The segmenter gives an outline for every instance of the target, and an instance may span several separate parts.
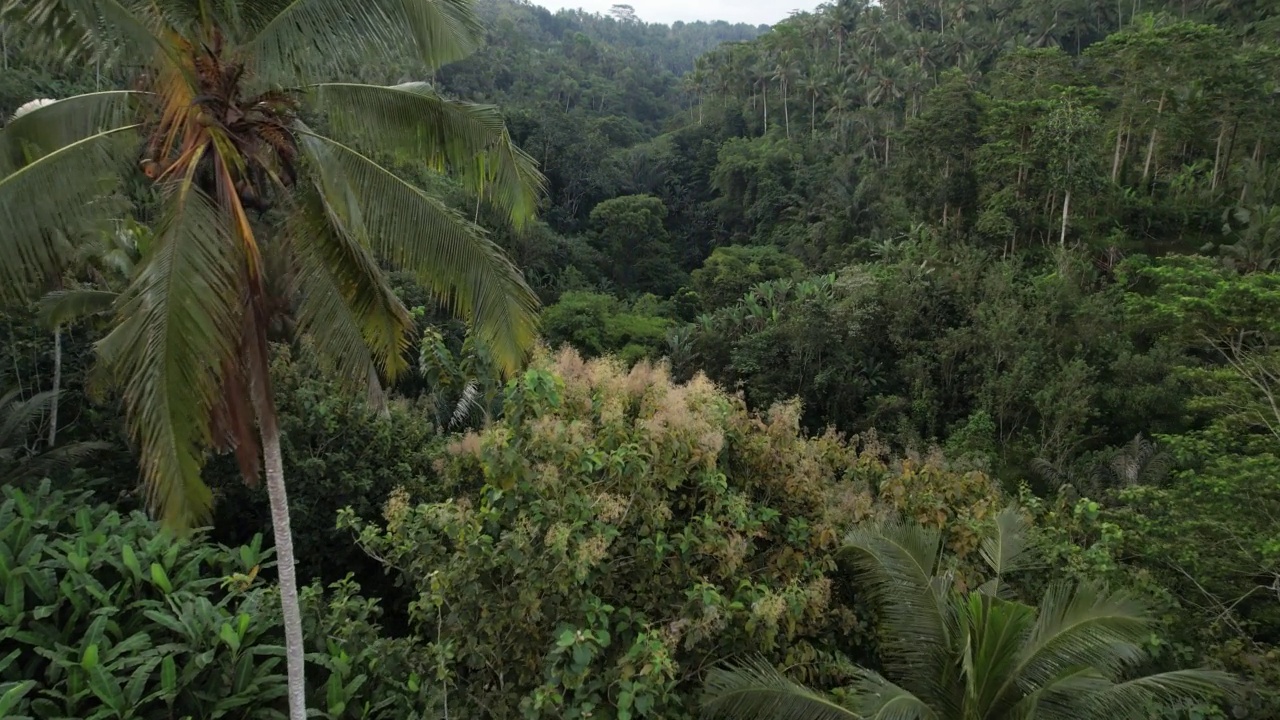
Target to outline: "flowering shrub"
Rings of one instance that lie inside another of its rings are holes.
[[[760,417],[702,377],[674,385],[665,369],[642,362],[628,370],[614,360],[584,361],[570,350],[554,358],[543,356],[507,388],[504,419],[482,431],[459,437],[435,468],[447,484],[475,489],[449,501],[418,505],[402,490],[387,503],[384,526],[368,525],[349,512],[339,521],[355,528],[365,549],[394,568],[418,595],[411,612],[435,668],[437,695],[447,692],[452,717],[691,718],[700,675],[717,660],[756,653],[797,669],[797,676],[819,683],[840,679],[848,659],[866,651],[869,627],[833,557],[848,528],[889,508],[873,500],[880,484],[891,479],[914,493],[903,469],[883,461],[873,443],[855,444],[832,434],[807,439],[799,430],[799,407],[783,404]]]

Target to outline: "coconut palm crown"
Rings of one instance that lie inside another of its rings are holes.
[[[275,427],[267,368],[267,328],[281,309],[273,298],[283,295],[296,325],[341,374],[375,393],[403,369],[412,319],[381,273],[384,264],[411,271],[447,305],[464,317],[506,370],[515,368],[535,334],[536,299],[518,272],[478,227],[380,162],[412,164],[447,173],[522,224],[534,214],[542,179],[530,158],[514,146],[496,109],[444,99],[427,83],[413,82],[389,87],[333,81],[356,62],[366,67],[410,58],[428,70],[463,56],[477,44],[480,29],[465,0],[0,0],[0,17],[23,28],[27,41],[74,59],[94,57],[132,68],[133,89],[92,93],[33,105],[0,131],[0,302],[17,300],[64,267],[73,249],[53,240],[102,222],[114,184],[144,174],[159,199],[151,245],[126,290],[113,299],[115,326],[97,346],[101,370],[122,387],[131,431],[138,440],[145,486],[153,509],[173,525],[188,525],[206,518],[212,497],[199,478],[206,450],[235,450],[246,477],[257,477],[262,449],[254,422]],[[269,231],[260,214],[267,209],[275,216]]]
[[[884,673],[858,667],[845,695],[833,697],[795,683],[766,663],[751,662],[714,669],[707,679],[704,709],[706,717],[751,720],[1121,720],[1172,716],[1167,711],[1183,708],[1234,687],[1234,679],[1226,673],[1196,670],[1141,674],[1151,622],[1143,607],[1130,596],[1087,586],[1051,586],[1037,608],[1013,600],[1003,578],[1026,561],[1025,527],[1017,509],[1009,508],[998,517],[995,530],[982,546],[982,555],[993,577],[973,592],[958,592],[953,574],[940,570],[941,540],[939,532],[895,523],[859,531],[849,537],[845,551],[877,608],[881,632],[880,655]]]

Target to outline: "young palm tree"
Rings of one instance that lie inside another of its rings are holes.
[[[847,549],[879,608],[882,631],[881,659],[886,674],[860,668],[845,698],[839,700],[796,684],[766,664],[757,662],[713,671],[707,681],[706,715],[739,719],[854,720],[873,718],[912,720],[1084,720],[1110,718],[1166,717],[1157,711],[1194,702],[1232,684],[1229,674],[1196,670],[1131,677],[1133,669],[1145,658],[1141,645],[1150,632],[1150,622],[1140,606],[1127,596],[1086,587],[1049,589],[1038,609],[1009,599],[1002,577],[1019,566],[1025,546],[1019,513],[1012,508],[999,515],[996,533],[983,544],[982,555],[994,571],[993,578],[974,592],[957,593],[953,576],[939,571],[940,535],[934,531],[894,524],[853,534]]]
[[[35,425],[50,405],[53,392],[39,393],[23,401],[19,391],[13,390],[0,395],[0,485],[44,477],[59,470],[73,466],[94,454],[108,449],[110,444],[98,442],[86,442],[38,447],[38,442],[30,445],[29,430]]]
[[[536,299],[517,271],[477,226],[378,163],[381,158],[450,173],[520,223],[533,214],[541,181],[532,161],[515,147],[495,109],[445,100],[424,82],[385,87],[328,81],[351,67],[388,65],[409,56],[429,71],[470,51],[480,35],[467,0],[0,0],[0,17],[19,24],[25,37],[69,58],[129,59],[134,89],[76,96],[34,108],[0,131],[0,300],[16,300],[64,267],[66,251],[50,239],[101,221],[104,196],[129,172],[145,175],[159,200],[153,238],[128,287],[113,300],[114,328],[98,345],[99,367],[122,388],[130,431],[139,443],[142,477],[152,509],[171,525],[186,526],[207,517],[212,495],[199,478],[207,450],[234,451],[247,480],[265,468],[278,556],[288,662],[290,716],[304,718],[303,648],[278,426],[268,371],[268,325],[285,308],[341,374],[374,392],[403,369],[412,316],[391,291],[380,262],[412,271],[445,303],[464,316],[503,369],[514,370],[535,333]]]

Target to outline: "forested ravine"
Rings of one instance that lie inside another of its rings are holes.
[[[1280,718],[1280,8],[1261,0],[836,0],[768,27],[714,22],[650,24],[640,3],[603,15],[490,0],[0,0],[0,718],[611,718],[1186,718]],[[296,581],[277,564],[296,555]]]

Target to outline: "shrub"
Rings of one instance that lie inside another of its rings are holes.
[[[450,501],[415,504],[409,492],[398,493],[384,510],[385,526],[369,525],[345,511],[342,522],[358,528],[362,543],[420,594],[411,612],[441,686],[450,692],[452,717],[692,717],[700,673],[719,659],[752,652],[800,669],[799,675],[820,683],[839,675],[847,657],[866,650],[867,624],[835,574],[834,554],[842,535],[860,520],[889,510],[873,503],[873,493],[883,480],[914,490],[942,477],[942,470],[907,481],[868,444],[863,450],[833,434],[808,439],[799,431],[799,407],[784,404],[762,417],[700,376],[684,386],[671,383],[664,369],[642,362],[627,370],[616,360],[585,361],[568,349],[554,360],[544,357],[508,388],[504,420],[457,440],[439,466],[447,482],[477,488]]]
[[[274,589],[257,577],[271,555],[261,550],[261,538],[235,549],[211,544],[199,536],[183,539],[162,532],[141,514],[123,515],[103,505],[91,505],[88,493],[54,492],[47,481],[28,493],[14,486],[0,487],[0,586],[5,587],[0,622],[0,716],[7,718],[274,718],[286,716],[283,636]],[[425,694],[409,689],[417,682],[409,673],[405,643],[378,637],[377,604],[359,597],[353,583],[338,583],[327,601],[315,586],[303,593],[312,706],[315,717],[403,717],[410,708],[425,705]]]
[[[392,400],[385,413],[379,413],[355,394],[322,377],[309,354],[279,347],[271,369],[282,433],[285,478],[289,488],[292,526],[301,578],[334,582],[350,572],[376,596],[389,598],[381,567],[355,546],[349,533],[334,527],[339,509],[351,505],[363,513],[377,513],[395,486],[435,487],[431,464],[439,439],[428,411],[401,400]],[[264,484],[247,488],[231,456],[216,458],[205,472],[215,492],[214,538],[229,544],[247,543],[256,532],[270,536],[270,511]]]

